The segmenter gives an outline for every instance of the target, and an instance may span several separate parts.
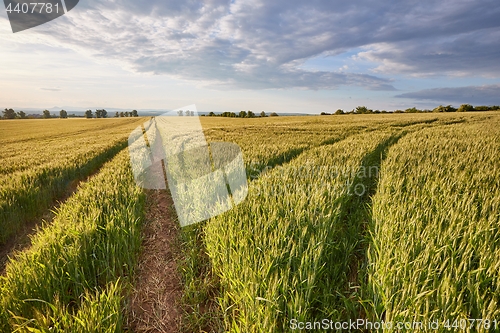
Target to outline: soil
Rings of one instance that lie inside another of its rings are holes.
[[[158,332],[165,333],[178,332],[180,327],[182,312],[180,301],[183,290],[176,263],[180,255],[179,236],[179,224],[172,218],[173,214],[172,208],[173,202],[166,190],[148,190],[147,195],[147,206],[145,223],[143,229],[143,241],[133,289],[131,295],[128,313],[127,328],[136,333],[145,332]]]
[[[136,333],[145,332],[158,332],[165,333],[178,332],[183,312],[180,303],[183,289],[176,263],[180,256],[179,233],[180,225],[170,216],[174,216],[172,209],[173,203],[166,190],[149,190],[147,194],[147,205],[143,235],[142,247],[136,272],[136,280],[131,295],[127,324],[127,328]],[[15,256],[16,252],[22,251],[28,248],[31,244],[30,236],[34,235],[45,222],[50,224],[55,215],[53,211],[58,207],[77,190],[78,184],[82,181],[73,181],[64,197],[43,213],[41,217],[25,223],[21,229],[4,244],[0,246],[0,275],[5,274],[5,267],[10,257]]]

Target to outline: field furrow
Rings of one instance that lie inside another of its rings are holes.
[[[464,332],[483,332],[500,330],[500,323],[494,322],[500,314],[500,172],[500,118],[497,112],[467,113],[397,114],[302,117],[273,117],[256,119],[200,118],[208,142],[232,142],[241,146],[248,179],[248,197],[233,209],[200,223],[179,228],[173,201],[163,189],[145,192],[135,184],[125,143],[130,132],[147,119],[2,122],[8,136],[0,138],[2,163],[0,170],[0,226],[3,238],[8,240],[25,221],[40,219],[40,212],[55,207],[53,220],[45,223],[32,237],[32,245],[10,258],[0,282],[0,332],[119,332],[126,331],[175,332],[287,332],[307,323],[340,323],[361,318],[378,323],[413,323],[412,331],[456,331],[467,322]],[[401,331],[383,326],[379,329],[355,328],[350,331]],[[21,124],[47,124],[46,129],[23,129]],[[436,319],[443,321],[437,330],[427,324]],[[471,326],[471,319],[485,318],[479,326]]]
[[[349,311],[358,300],[352,298],[348,277],[351,263],[356,254],[359,226],[346,225],[346,214],[356,195],[362,196],[366,190],[361,179],[369,176],[370,166],[364,165],[371,152],[383,150],[391,141],[394,133],[388,131],[353,136],[334,145],[311,149],[287,165],[273,169],[251,184],[248,200],[231,211],[208,222],[205,228],[205,242],[214,270],[220,279],[221,288],[220,305],[223,312],[226,331],[276,332],[287,331],[292,320],[312,320],[318,318],[344,319],[350,315]],[[374,165],[370,172],[375,172],[378,165]]]
[[[45,127],[41,138],[36,136],[30,142],[5,144],[1,151],[17,150],[18,154],[2,160],[2,169],[4,173],[0,177],[0,241],[0,245],[5,243],[22,228],[24,224],[39,217],[41,213],[53,206],[57,200],[61,200],[74,189],[77,183],[89,176],[126,146],[128,133],[138,121],[134,120],[121,123],[110,119],[109,126],[116,125],[112,132],[108,126],[92,130],[84,120],[71,120],[68,126],[73,132],[65,128],[62,133],[74,133],[73,141],[62,142],[58,139],[61,123],[56,121],[51,122]],[[85,132],[81,132],[81,127],[85,128]]]
[[[498,157],[500,150],[500,140],[499,121],[497,120],[425,129],[407,136],[389,151],[386,161],[382,164],[381,177],[377,192],[373,199],[373,211],[369,255],[369,277],[373,302],[375,306],[372,319],[391,321],[428,323],[433,320],[449,321],[448,330],[461,327],[467,332],[491,331],[493,322],[500,314],[499,299],[500,281],[499,277],[500,257],[500,165]],[[470,318],[490,320],[489,326],[470,326]],[[432,331],[425,324],[419,331]],[[442,325],[439,331],[448,331]]]
[[[123,150],[118,156],[104,165],[100,172],[79,187],[78,191],[59,208],[52,224],[46,226],[32,238],[32,247],[19,253],[7,264],[5,276],[0,277],[0,331],[9,332],[19,329],[26,331],[89,332],[121,332],[122,322],[122,299],[124,289],[133,273],[141,240],[140,231],[143,216],[144,198],[141,188],[136,187],[129,163],[127,150]]]
[[[252,179],[257,177],[264,170],[288,163],[304,152],[312,148],[336,143],[352,135],[366,131],[373,131],[380,127],[385,127],[385,124],[364,122],[347,124],[328,121],[326,123],[321,121],[303,122],[298,123],[287,117],[287,121],[279,121],[268,124],[264,122],[253,126],[251,122],[244,126],[238,126],[239,120],[226,120],[213,124],[212,120],[203,119],[202,123],[208,141],[223,141],[237,143],[242,149],[248,177]]]

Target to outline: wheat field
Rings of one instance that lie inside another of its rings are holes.
[[[242,148],[249,186],[247,198],[232,210],[201,223],[183,228],[179,234],[184,256],[179,265],[183,290],[183,332],[286,332],[320,324],[339,331],[334,324],[354,320],[376,323],[423,323],[411,331],[451,331],[478,332],[495,331],[500,310],[500,249],[500,115],[497,111],[453,114],[408,114],[281,117],[246,119],[200,117],[207,142],[234,142]],[[120,332],[129,330],[124,324],[140,251],[146,208],[144,191],[135,184],[126,146],[129,133],[147,118],[130,119],[32,120],[1,121],[0,178],[0,242],[6,243],[30,220],[42,219],[42,212],[53,207],[54,219],[41,222],[28,247],[12,254],[0,279],[0,332]],[[351,331],[401,331],[387,325],[377,328],[357,327]],[[438,329],[428,326],[438,320]]]

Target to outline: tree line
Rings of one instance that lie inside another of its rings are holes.
[[[253,112],[249,110],[250,111],[241,111],[237,114],[234,112],[224,112],[220,114],[216,114],[213,112],[211,112],[207,115],[210,117],[221,117],[242,118],[251,118],[264,117],[268,117],[268,116],[263,110],[259,115],[257,115]],[[279,115],[278,114],[274,112],[273,112],[269,114],[269,116],[274,117]],[[200,116],[204,116],[206,115],[202,115]]]
[[[369,109],[365,106],[359,106],[354,109],[350,111],[345,112],[344,110],[340,109],[333,113],[334,115],[345,114],[369,114],[392,113],[417,113],[440,112],[460,112],[483,111],[493,111],[500,110],[500,106],[496,105],[490,106],[474,106],[470,104],[463,104],[456,108],[451,105],[444,106],[440,105],[432,110],[428,109],[417,109],[416,107],[408,108],[405,110],[399,110],[391,111],[381,110],[383,111]],[[331,115],[330,113],[322,112],[321,111],[321,115]]]
[[[345,111],[341,109],[336,110],[332,115],[352,114],[409,113],[447,112],[461,112],[484,111],[491,111],[500,110],[500,106],[496,105],[490,106],[474,106],[470,104],[463,104],[456,108],[451,105],[444,106],[440,105],[432,110],[428,109],[418,109],[414,107],[403,110],[388,111],[384,110],[375,110],[369,109],[365,106],[359,106],[350,111]],[[213,117],[249,118],[275,116],[279,116],[274,111],[268,115],[263,111],[258,115],[250,111],[240,111],[239,113],[231,112],[224,112],[220,114],[216,114],[212,111],[206,116]],[[29,116],[23,111],[16,111],[11,108],[5,108],[2,112],[2,119],[24,119],[33,118],[32,114]],[[108,112],[104,109],[97,109],[94,113],[91,109],[84,112],[84,118],[108,118]],[[52,118],[68,118],[68,114],[66,110],[61,110],[58,117],[56,114],[51,114],[49,110],[44,110],[41,117],[45,119]],[[137,110],[116,112],[114,117],[139,117]],[[184,110],[177,111],[178,116],[194,116],[194,111]],[[331,115],[331,113],[321,112],[321,115]],[[201,116],[205,116],[203,113]],[[72,117],[76,117],[74,114]]]
[[[28,115],[23,111],[19,111],[17,112],[11,108],[5,108],[2,112],[2,119],[25,119],[36,118],[32,115]],[[94,112],[90,110],[85,111],[84,116],[86,118],[108,118],[108,112],[104,109],[99,109]],[[66,110],[59,111],[59,117],[55,114],[51,114],[49,110],[43,110],[41,118],[45,119],[54,118],[59,118],[63,119],[68,118],[68,114]],[[133,111],[120,112],[116,112],[114,117],[139,117],[137,110],[131,110]],[[73,113],[72,117],[76,117]]]

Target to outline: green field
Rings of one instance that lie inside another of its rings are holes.
[[[358,115],[256,118],[252,119],[200,117],[207,141],[236,142],[242,149],[249,186],[248,197],[237,207],[210,220],[183,228],[178,236],[184,253],[178,265],[182,280],[183,332],[266,332],[313,331],[308,325],[334,330],[344,322],[360,320],[364,325],[336,331],[404,331],[405,327],[389,327],[387,323],[414,325],[405,331],[437,332],[498,332],[500,328],[500,112],[472,112],[466,113]],[[28,222],[41,219],[45,211],[54,208],[54,218],[39,224],[30,246],[11,256],[0,281],[0,332],[123,332],[126,328],[128,300],[138,262],[147,204],[145,192],[135,185],[126,146],[129,133],[148,118],[131,119],[29,120],[0,121],[0,245],[10,242]],[[428,326],[438,321],[438,328]]]

